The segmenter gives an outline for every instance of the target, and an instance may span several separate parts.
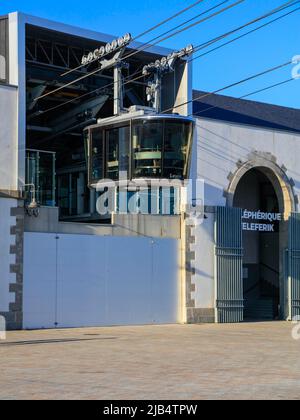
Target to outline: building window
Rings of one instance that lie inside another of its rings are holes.
[[[103,178],[103,159],[104,155],[103,142],[103,132],[101,129],[97,129],[92,132],[92,148],[91,159],[92,175],[92,179],[94,180],[98,180]]]
[[[58,205],[60,209],[60,216],[61,218],[72,216],[85,215],[89,214],[90,210],[89,205],[89,191],[87,187],[87,177],[85,172],[75,172],[71,173],[66,173],[58,175]]]
[[[188,160],[188,149],[190,141],[191,131],[189,123],[185,123],[173,121],[167,121],[165,124],[165,135],[164,156],[164,160],[163,164],[164,172],[163,177],[169,179],[174,179],[182,178],[186,173],[186,164]]]
[[[125,126],[127,127],[114,128],[106,131],[106,178],[113,180],[118,180],[119,178],[120,172],[124,172],[128,173],[129,169],[129,153],[130,149],[129,144],[129,135],[130,131],[129,126]]]
[[[163,121],[151,121],[145,120],[143,121],[133,122],[133,178],[147,177],[154,178],[162,176],[162,161],[163,139]]]
[[[8,82],[8,28],[7,19],[0,18],[0,82]]]

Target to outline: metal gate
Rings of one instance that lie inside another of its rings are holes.
[[[289,238],[288,261],[288,278],[289,292],[288,290],[290,312],[289,316],[290,320],[292,320],[300,316],[300,213],[292,213],[290,217],[289,224]]]
[[[242,235],[242,209],[222,207],[216,207],[215,237],[215,251],[216,307],[216,319],[218,323],[237,323],[243,321],[244,306],[243,293],[243,258]]]

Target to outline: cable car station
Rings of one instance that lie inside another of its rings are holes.
[[[299,204],[300,185],[297,156],[300,152],[300,111],[228,96],[195,91],[192,84],[194,46],[189,45],[178,51],[138,43],[131,34],[112,36],[17,13],[0,17],[0,114],[7,117],[0,119],[0,213],[1,217],[0,260],[0,314],[6,318],[9,329],[23,329],[183,323],[235,323],[247,320],[291,320],[300,315],[300,227]]]

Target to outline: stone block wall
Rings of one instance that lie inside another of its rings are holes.
[[[23,258],[24,224],[24,213],[23,202],[17,199],[5,198],[0,198],[1,216],[2,216],[0,221],[1,227],[2,238],[0,238],[1,244],[1,256],[0,279],[2,295],[0,302],[0,315],[5,317],[7,330],[15,330],[22,329],[23,323]]]

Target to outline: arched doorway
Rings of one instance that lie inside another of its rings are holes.
[[[278,260],[274,257],[274,264],[279,267],[279,298],[280,302],[279,315],[279,319],[290,319],[293,304],[291,301],[290,281],[287,275],[287,271],[289,267],[288,255],[290,255],[290,246],[296,245],[290,243],[291,225],[291,214],[297,212],[297,196],[296,199],[293,188],[294,180],[288,177],[286,167],[278,165],[276,157],[269,153],[255,151],[248,154],[248,160],[244,162],[240,161],[238,162],[236,171],[229,175],[230,182],[226,191],[227,206],[230,207],[240,206],[244,207],[243,203],[238,203],[238,199],[239,191],[244,190],[250,201],[257,197],[257,191],[249,189],[249,179],[247,187],[246,177],[248,173],[255,177],[255,174],[269,185],[268,189],[272,191],[271,195],[277,199],[279,212],[282,218],[278,228],[277,237],[279,244]],[[274,316],[279,312],[275,302]],[[248,274],[246,266],[243,272],[245,278]],[[271,243],[274,253],[275,245]],[[263,209],[254,209],[258,211]],[[292,232],[296,229],[292,228]],[[270,268],[274,268],[272,264]],[[260,317],[257,319],[264,319]]]
[[[248,170],[240,179],[236,187],[233,197],[233,206],[245,210],[246,217],[243,221],[243,246],[244,250],[243,273],[244,302],[245,306],[244,317],[246,319],[270,320],[275,319],[279,319],[281,315],[281,289],[280,274],[281,270],[280,257],[280,221],[283,217],[284,210],[282,207],[281,200],[276,191],[270,175],[265,168],[256,167]],[[270,216],[268,219],[266,215]]]

